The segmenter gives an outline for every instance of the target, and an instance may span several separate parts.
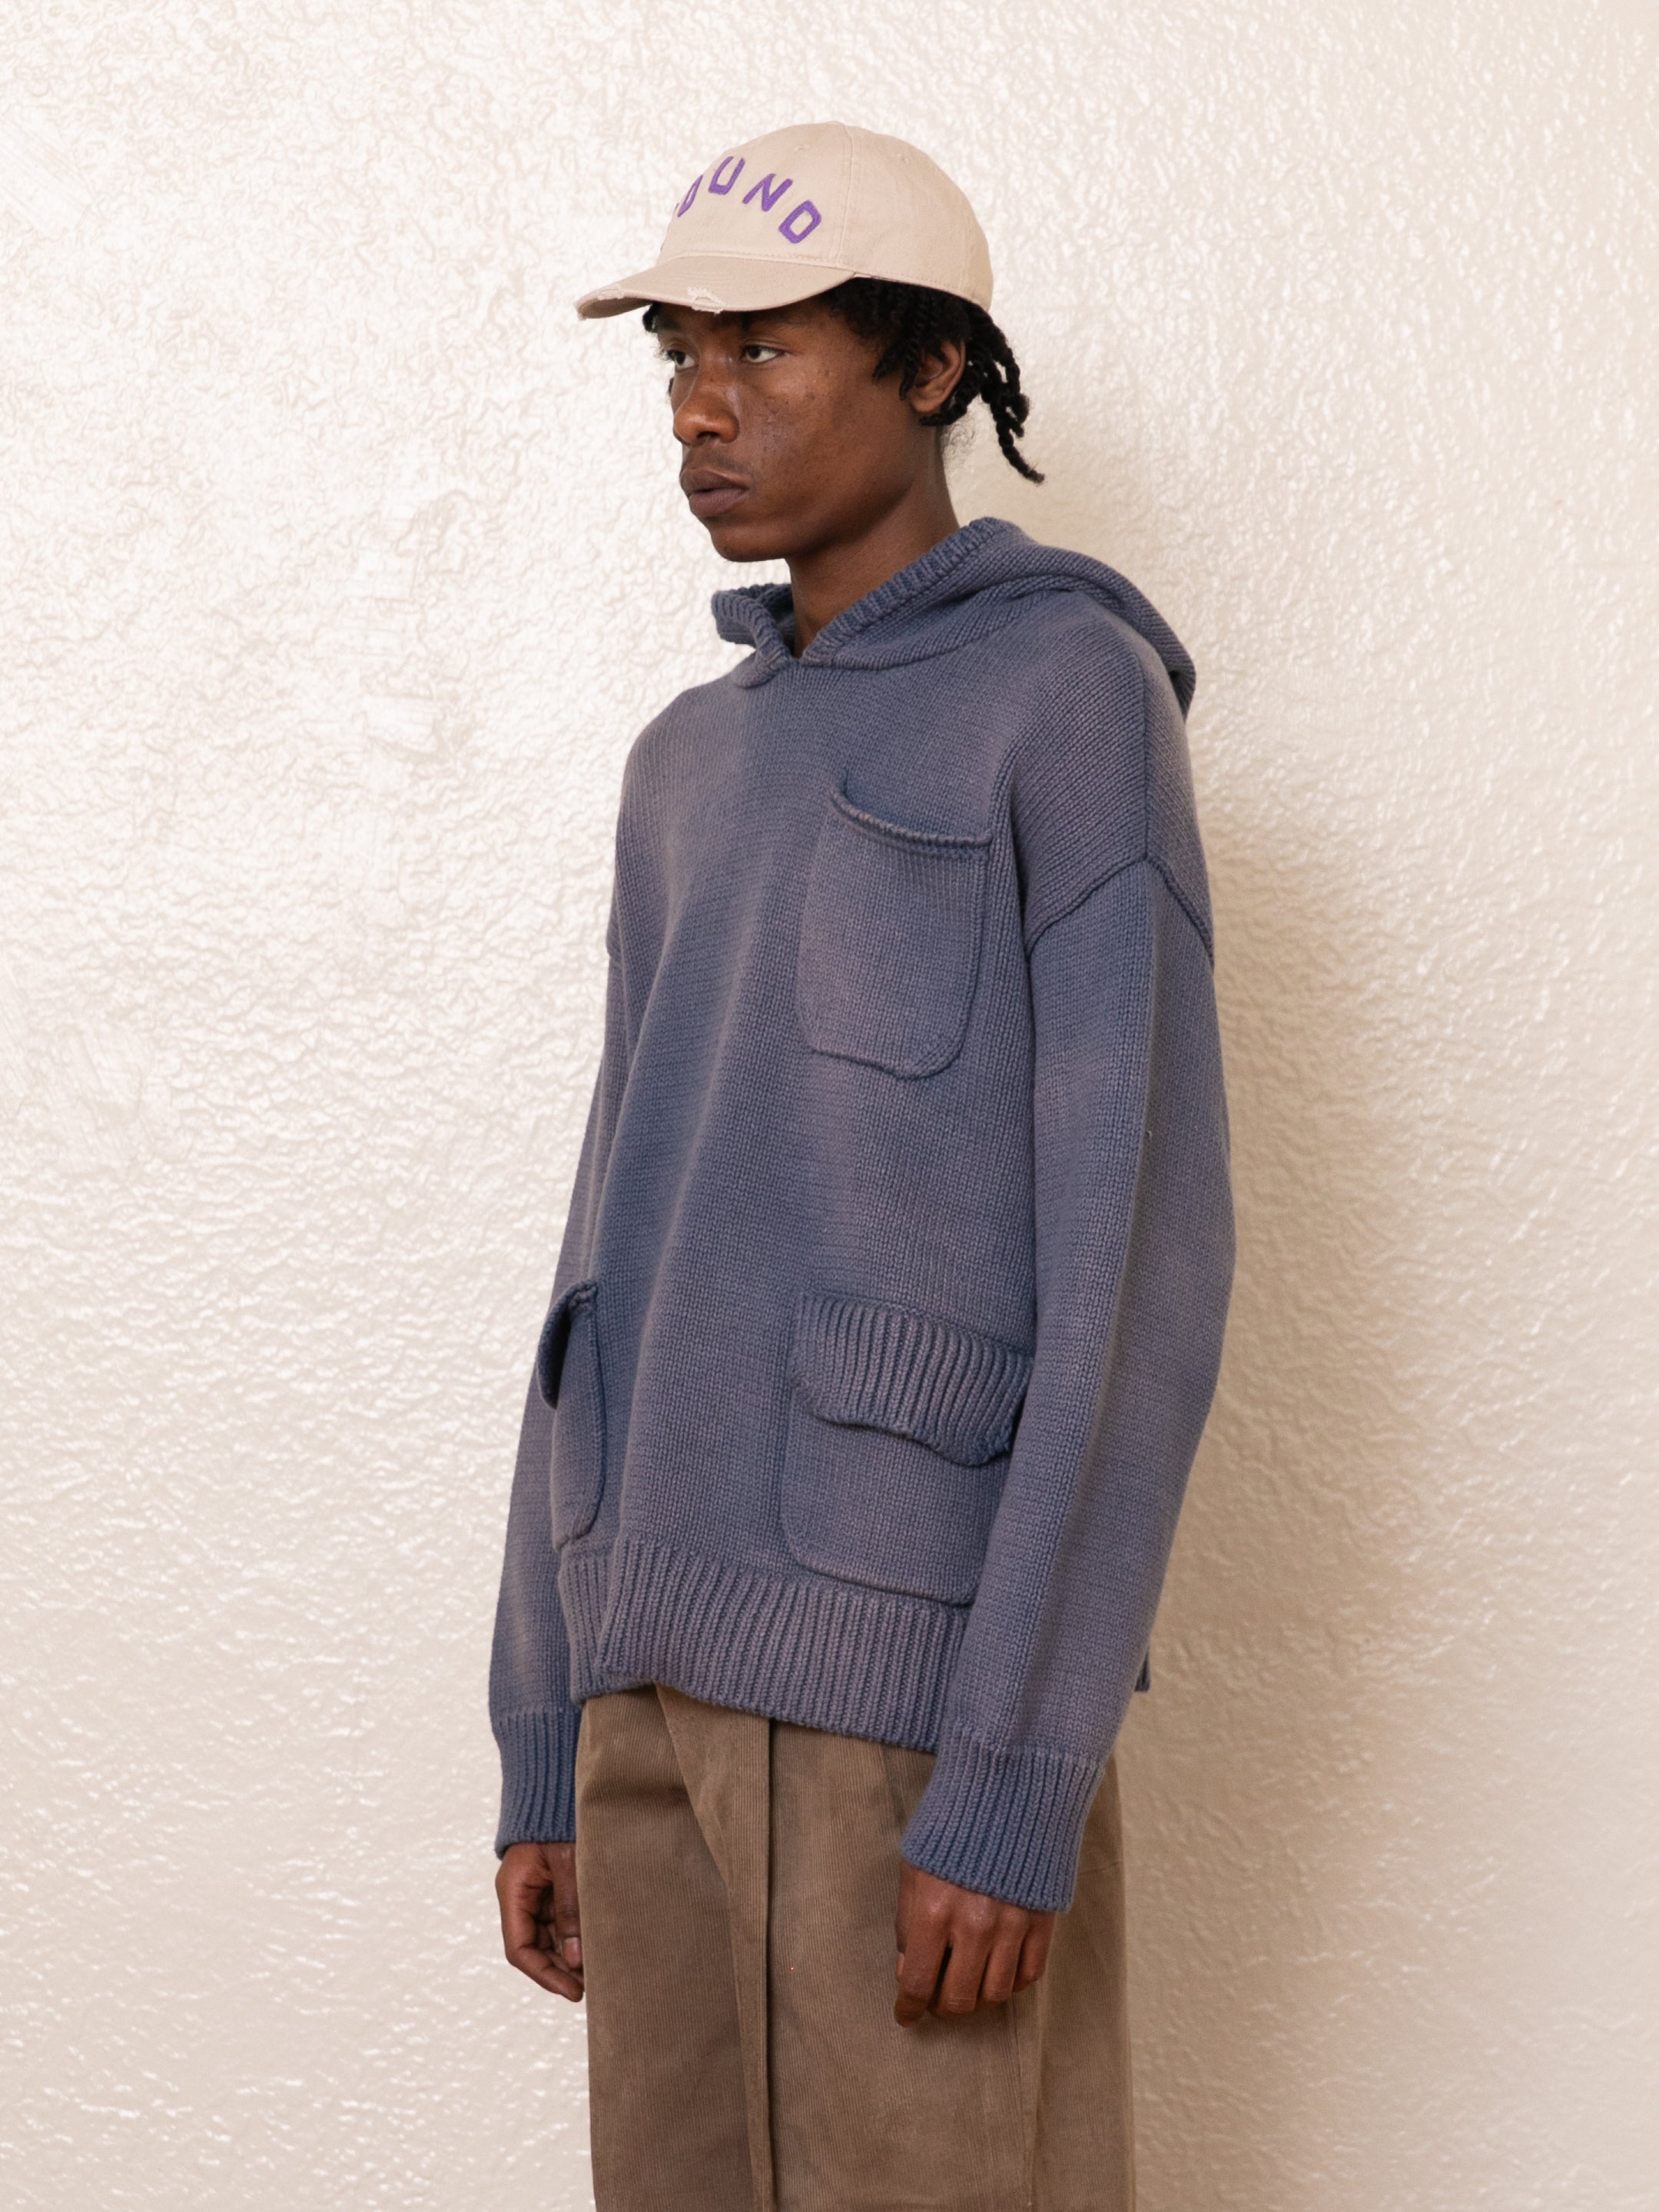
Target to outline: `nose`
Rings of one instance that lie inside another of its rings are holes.
[[[687,374],[685,389],[678,398],[673,414],[673,435],[685,447],[706,441],[730,442],[737,436],[739,426],[730,387],[715,366],[700,361]]]

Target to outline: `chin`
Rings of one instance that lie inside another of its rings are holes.
[[[704,526],[715,550],[725,560],[739,564],[785,559],[791,542],[789,532],[777,525],[744,518],[735,513],[728,517],[718,517]]]

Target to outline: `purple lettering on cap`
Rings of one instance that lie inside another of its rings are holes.
[[[763,210],[769,212],[777,201],[793,182],[793,178],[787,177],[775,185],[774,173],[769,173],[744,195],[743,204],[747,205],[759,194]]]
[[[725,196],[732,191],[744,165],[744,158],[739,155],[735,157],[727,155],[717,163],[709,178],[708,187],[711,193]],[[736,163],[729,178],[722,183],[721,177],[727,162],[734,159]]]
[[[700,173],[679,203],[676,210],[676,216],[683,216],[690,207],[695,200],[700,185],[702,180]]]
[[[792,245],[802,242],[822,221],[821,213],[811,201],[803,201],[798,204],[778,226],[780,232]],[[803,224],[802,217],[807,218]]]

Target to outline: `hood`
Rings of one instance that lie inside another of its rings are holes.
[[[1061,592],[1080,592],[1094,599],[1136,630],[1159,656],[1184,716],[1195,688],[1194,665],[1178,638],[1152,605],[1128,580],[1098,560],[1035,541],[1015,524],[987,516],[967,524],[836,617],[813,638],[799,665],[879,670],[947,652],[982,637],[1012,617],[1018,601]],[[728,680],[744,685],[762,684],[791,663],[785,626],[793,610],[788,583],[766,583],[720,591],[711,601],[720,636],[753,647],[753,658],[732,671]]]

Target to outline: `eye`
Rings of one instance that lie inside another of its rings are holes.
[[[686,365],[688,356],[684,347],[668,343],[659,344],[655,357],[658,362],[669,366],[677,373]]]
[[[744,345],[741,350],[745,360],[757,361],[781,356],[783,349],[780,347],[768,344],[763,342],[752,342]]]

